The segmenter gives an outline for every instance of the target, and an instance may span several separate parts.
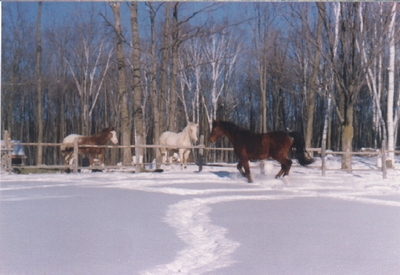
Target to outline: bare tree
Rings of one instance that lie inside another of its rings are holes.
[[[37,114],[38,132],[37,137],[38,135],[38,142],[39,144],[37,148],[37,165],[42,165],[43,151],[41,143],[43,142],[43,129],[42,106],[42,80],[41,57],[42,50],[41,33],[41,22],[42,2],[39,2],[38,5],[37,31],[37,39],[36,62],[36,68],[37,90],[37,103],[38,101],[37,110]]]
[[[58,139],[54,142],[59,142],[67,135],[66,128],[66,123],[65,110],[68,100],[69,100],[68,95],[66,92],[70,82],[67,76],[67,70],[66,57],[68,45],[72,35],[72,32],[69,26],[64,23],[56,29],[46,29],[45,37],[48,42],[50,46],[49,51],[53,53],[54,58],[54,62],[51,70],[52,80],[53,79],[56,92],[54,96],[57,103],[57,109],[59,110],[57,114],[58,134]]]
[[[255,15],[254,25],[251,26],[253,33],[255,59],[257,66],[259,77],[261,104],[261,132],[267,132],[267,87],[268,65],[268,59],[270,55],[270,39],[274,32],[272,30],[272,23],[275,18],[274,14],[272,14],[270,7],[262,4],[263,3],[254,3],[254,11]]]
[[[389,53],[388,81],[387,109],[387,117],[388,139],[388,143],[389,156],[387,166],[389,168],[394,168],[394,163],[395,135],[394,133],[396,128],[394,124],[397,124],[397,116],[393,111],[395,88],[394,82],[395,66],[395,28],[396,12],[397,2],[394,2],[392,6],[391,13],[391,18],[388,31]]]
[[[153,6],[153,2],[148,2],[150,16],[151,34],[151,65],[150,78],[151,76],[150,85],[150,93],[152,101],[153,126],[153,144],[158,144],[159,140],[161,124],[160,121],[160,111],[159,109],[161,105],[160,102],[160,93],[157,87],[157,81],[156,77],[157,69],[156,43],[155,38],[156,40],[155,24],[156,10]],[[161,163],[161,154],[159,148],[154,148],[154,154],[156,158],[157,163]]]
[[[27,12],[22,3],[16,3],[16,9],[12,10],[3,5],[3,18],[11,18],[8,20],[3,20],[2,25],[2,58],[1,67],[2,71],[1,112],[1,131],[7,130],[10,135],[13,139],[21,139],[26,140],[30,135],[27,122],[25,108],[25,104],[27,96],[35,85],[35,70],[30,68],[35,68],[36,56],[36,49],[32,46],[37,38],[35,35],[35,25],[26,16]],[[13,122],[18,115],[21,119],[20,123]],[[31,135],[37,137],[36,129]],[[36,93],[34,98],[29,99],[37,101]],[[37,112],[32,116],[37,117]]]
[[[183,105],[186,123],[190,121],[198,123],[200,114],[200,93],[201,85],[202,67],[204,67],[203,60],[203,54],[201,42],[202,38],[200,37],[194,37],[184,42],[180,48],[179,55],[179,70],[180,92],[178,95],[179,99]]]
[[[192,115],[192,121],[197,123],[200,122],[200,100],[201,84],[202,70],[204,66],[204,53],[202,50],[201,37],[194,37],[184,43],[181,49],[180,54],[181,60],[181,77],[188,89],[190,93],[192,93],[191,99]],[[189,117],[189,114],[186,116]]]
[[[138,162],[141,156],[143,156],[143,148],[140,148],[140,146],[145,144],[144,118],[143,113],[142,107],[143,95],[143,90],[140,77],[141,77],[140,68],[140,41],[138,27],[137,7],[138,3],[133,1],[130,7],[130,19],[132,31],[132,51],[133,81],[133,87],[134,99],[133,104],[135,135],[135,145],[140,145],[135,147],[136,162]]]
[[[373,124],[372,130],[375,135],[374,142],[374,147],[378,147],[378,136],[386,137],[386,123],[383,117],[381,105],[381,99],[383,91],[382,79],[383,73],[383,58],[384,52],[381,51],[374,55],[367,51],[368,46],[363,43],[360,47],[362,51],[363,63],[367,64],[371,58],[373,64],[367,68],[367,82],[368,88],[372,96]],[[383,37],[378,29],[379,29],[378,25],[383,25],[383,11],[381,3],[379,3],[379,10],[377,13],[375,19],[373,16],[373,33],[371,33],[371,41],[373,45],[369,46],[369,48],[374,47],[377,45],[382,45]],[[364,29],[363,21],[361,21],[361,28]]]
[[[329,144],[328,133],[330,128],[331,112],[331,107],[332,103],[330,90],[334,89],[334,82],[332,77],[325,77],[329,80],[325,82],[326,98],[327,96],[326,105],[326,109],[324,117],[324,124],[322,136],[321,145],[322,154],[324,155],[328,144]],[[339,20],[340,9],[339,8],[339,4],[333,4],[334,21],[334,28],[332,40],[331,46],[332,45],[331,51],[334,59],[336,58],[338,42]],[[326,14],[325,9],[325,4],[318,4],[318,11],[320,19],[325,19]],[[325,164],[326,158],[325,160],[325,156],[322,160],[322,168],[323,166],[322,172],[325,176]],[[333,67],[328,68],[329,75],[332,75]],[[330,148],[330,146],[327,147]]]
[[[161,53],[160,78],[160,109],[159,116],[160,128],[160,132],[164,132],[167,126],[165,113],[165,109],[167,105],[168,75],[167,73],[169,57],[170,47],[170,8],[171,2],[165,2],[165,21],[164,26],[162,46]]]
[[[176,109],[178,106],[177,87],[179,64],[179,48],[183,42],[189,39],[198,35],[202,29],[201,25],[199,26],[195,25],[190,27],[189,21],[198,15],[204,12],[211,10],[216,4],[207,5],[200,9],[190,13],[180,19],[179,17],[180,7],[184,5],[184,3],[175,2],[177,3],[173,3],[172,10],[172,18],[171,41],[171,73],[170,90],[168,104],[169,108],[168,113],[168,131],[176,131],[177,125],[177,114]]]
[[[328,46],[329,52],[329,57],[327,58],[333,70],[333,77],[335,82],[335,86],[337,90],[337,98],[333,97],[336,108],[336,112],[341,124],[341,139],[342,149],[345,153],[342,157],[342,168],[347,170],[352,169],[352,156],[351,154],[353,146],[354,128],[353,124],[354,120],[354,108],[357,96],[365,80],[365,72],[367,64],[361,64],[361,52],[357,49],[357,45],[362,43],[363,36],[359,35],[360,29],[359,3],[348,3],[350,4],[340,3],[340,15],[338,39],[338,51],[337,58],[333,51],[333,44],[335,40],[331,38],[331,27],[327,17],[323,16],[324,23],[327,33],[330,45]]]
[[[172,7],[173,11],[172,22],[172,35],[171,56],[172,60],[171,65],[171,77],[169,98],[168,123],[168,129],[173,132],[177,131],[177,114],[176,110],[177,106],[177,79],[178,65],[179,67],[178,60],[178,53],[181,42],[179,38],[179,33],[178,14],[180,2],[175,2]]]
[[[291,9],[288,15],[288,22],[291,27],[290,37],[287,38],[293,45],[293,50],[296,63],[295,70],[298,80],[301,84],[302,102],[302,118],[305,137],[306,147],[312,147],[313,138],[318,129],[318,121],[315,121],[315,115],[318,102],[316,98],[321,86],[319,78],[320,68],[321,64],[320,59],[322,48],[322,20],[321,15],[316,8],[315,13],[311,11],[312,5],[305,3],[294,3],[290,5]],[[317,3],[317,9],[322,3]]]
[[[93,110],[97,102],[98,97],[104,82],[105,77],[110,66],[110,60],[113,54],[113,49],[107,41],[107,35],[103,33],[103,29],[96,27],[97,23],[94,17],[95,10],[91,8],[90,14],[77,21],[75,44],[70,55],[66,60],[67,64],[75,83],[80,101],[81,119],[80,124],[82,127],[81,133],[84,135],[89,135],[91,126],[91,118]],[[76,14],[80,17],[82,14]]]
[[[232,34],[226,33],[213,33],[208,36],[208,40],[204,48],[206,59],[209,64],[211,75],[211,97],[210,99],[211,103],[209,106],[205,105],[206,113],[208,119],[210,130],[212,126],[212,120],[217,118],[218,101],[225,88],[227,78],[230,77],[235,65],[239,52],[240,46],[233,43],[233,38]],[[203,104],[206,104],[204,93],[202,97]]]
[[[126,73],[125,58],[123,48],[123,44],[124,38],[123,38],[121,22],[120,13],[120,2],[110,2],[110,5],[113,11],[114,19],[115,24],[114,29],[116,36],[117,63],[118,65],[118,87],[119,101],[121,110],[121,134],[122,138],[121,144],[125,146],[129,146],[131,142],[131,135],[130,122],[131,122],[128,109],[127,82]],[[132,159],[131,148],[123,148],[123,164],[126,165],[130,164]]]
[[[312,72],[308,94],[307,123],[305,137],[306,147],[312,147],[312,139],[313,133],[314,125],[315,103],[316,105],[315,99],[319,85],[318,82],[318,76],[320,61],[320,52],[322,48],[322,14],[318,11],[318,17],[316,38],[314,56],[312,68]],[[323,3],[319,2],[317,4],[319,11],[323,4]]]
[[[369,28],[371,41],[370,45],[362,41],[359,47],[362,52],[363,64],[371,63],[367,68],[367,84],[372,96],[372,100],[374,115],[374,132],[378,132],[377,128],[382,132],[381,137],[388,140],[387,144],[389,151],[394,151],[395,143],[394,133],[396,128],[397,122],[396,116],[397,112],[393,112],[393,107],[397,107],[394,101],[394,82],[395,66],[394,62],[395,56],[395,32],[396,2],[392,5],[389,12],[385,12],[383,3],[377,3],[379,7],[378,12],[370,15],[371,21]],[[389,50],[388,63],[388,70],[387,111],[386,113],[387,119],[385,123],[382,111],[382,97],[384,84],[382,79],[383,69],[383,61],[385,52],[383,49],[385,48],[384,43],[385,40],[381,33],[388,32],[387,40]],[[359,11],[360,18],[364,15],[366,18],[368,10],[366,4],[364,10],[362,5]],[[387,167],[393,167],[394,152],[388,157]],[[363,20],[360,25],[361,27],[361,32],[369,26],[364,27]],[[375,53],[372,49],[379,48],[380,50]],[[375,137],[375,147],[377,144]]]

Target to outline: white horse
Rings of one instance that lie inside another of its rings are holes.
[[[186,126],[182,132],[178,133],[167,131],[161,134],[159,141],[159,145],[169,146],[170,148],[161,147],[160,149],[162,157],[162,163],[164,164],[167,158],[167,152],[172,151],[178,151],[178,153],[181,165],[181,169],[186,168],[187,162],[190,152],[190,148],[179,148],[180,146],[187,147],[192,145],[192,142],[196,143],[198,139],[198,124],[191,122]],[[172,165],[173,160],[173,154],[169,154],[168,161]]]

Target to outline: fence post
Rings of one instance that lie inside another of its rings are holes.
[[[5,170],[8,170],[8,174],[12,174],[12,161],[11,157],[12,151],[11,149],[10,138],[9,134],[7,130],[5,130],[4,133],[4,139],[6,155],[6,163],[7,169]]]
[[[201,172],[203,167],[203,154],[204,140],[204,135],[201,135],[200,138],[200,146],[203,146],[199,149],[198,162],[199,168],[199,172]]]
[[[384,138],[382,141],[382,153],[381,151],[382,159],[382,165],[383,179],[387,179],[387,173],[386,156],[386,141]]]
[[[73,172],[76,173],[78,172],[78,137],[74,139],[74,143],[73,160]]]
[[[322,168],[321,166],[322,172],[322,176],[325,176],[326,174],[326,139],[324,139],[322,140],[321,149],[321,154]]]
[[[141,161],[142,155],[135,155],[135,173],[137,174],[141,172]],[[137,153],[136,149],[135,150]]]

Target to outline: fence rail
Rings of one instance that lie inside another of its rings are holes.
[[[74,147],[73,165],[36,165],[24,166],[29,168],[52,169],[64,169],[71,168],[76,174],[79,169],[102,169],[98,167],[84,167],[78,166],[78,148],[84,147],[117,149],[132,148],[130,149],[139,148],[147,149],[162,148],[175,149],[177,147],[156,145],[82,145],[78,146],[77,138],[74,143],[67,144],[71,147]],[[345,152],[326,150],[322,148],[307,148],[307,152],[315,154],[316,153],[321,155],[321,159],[324,160],[327,155],[355,155],[380,156],[382,165],[381,170],[382,170],[383,178],[387,178],[386,155],[390,151],[384,150],[386,146],[382,146],[382,150],[375,149],[365,152]],[[204,136],[200,136],[200,145],[188,146],[183,146],[178,148],[186,149],[197,150],[197,163],[201,172],[203,165],[217,165],[213,162],[208,163],[204,163],[204,156],[209,152],[226,151],[233,152],[233,148],[224,148],[206,147],[204,144]],[[2,167],[12,174],[13,169],[20,167],[11,164],[12,143],[8,142],[7,138],[5,138],[6,142],[2,146],[1,150],[2,160]],[[130,165],[108,165],[103,168],[106,169],[131,168],[140,173],[140,167],[148,163],[140,162],[139,158],[136,158],[135,162]],[[40,146],[59,147],[66,144],[58,143],[19,143],[23,146]],[[341,169],[327,169],[325,161],[322,161],[321,170],[324,176],[326,171],[337,170],[343,170]],[[395,154],[400,154],[400,151],[394,151]],[[7,132],[4,137],[8,137]],[[227,164],[227,166],[232,166],[232,164]],[[351,169],[354,171],[358,169]],[[223,164],[217,164],[220,166]]]

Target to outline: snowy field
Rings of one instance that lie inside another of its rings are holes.
[[[268,160],[266,174],[261,174],[259,168],[252,167],[254,183],[250,184],[232,167],[206,167],[199,173],[195,165],[184,171],[167,169],[164,173],[146,173],[136,174],[123,172],[65,174],[1,175],[0,212],[0,275],[25,274],[97,274],[222,274],[231,275],[254,274],[321,274],[400,275],[400,170],[388,170],[388,177],[385,181],[380,170],[346,172],[329,170],[324,178],[320,170],[293,165],[288,179],[278,180],[273,178],[280,168]],[[354,168],[374,168],[374,159],[355,158]],[[340,167],[340,158],[330,157],[327,168]],[[321,165],[318,160],[313,166]]]

